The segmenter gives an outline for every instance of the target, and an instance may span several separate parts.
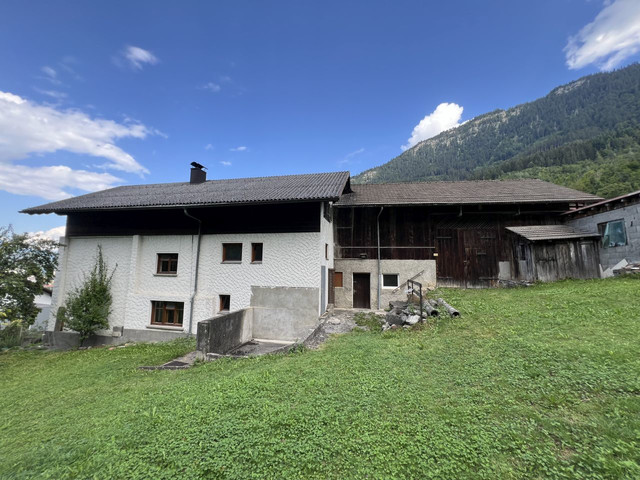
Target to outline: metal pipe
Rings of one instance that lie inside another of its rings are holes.
[[[460,316],[460,312],[447,303],[441,298],[437,299],[438,304],[442,305],[448,312],[449,313],[451,317],[458,317]]]
[[[197,292],[200,250],[202,231],[202,221],[188,213],[186,206],[183,210],[185,215],[190,218],[198,222],[198,237],[196,251],[195,273],[194,284],[190,300],[189,325],[188,336],[192,336],[193,311],[194,301],[195,296]]]
[[[380,245],[380,232],[379,219],[385,206],[381,206],[376,220],[377,228],[377,273],[378,277],[377,286],[378,284],[377,293],[377,309],[380,310],[381,308],[381,280],[382,282],[381,273]]]

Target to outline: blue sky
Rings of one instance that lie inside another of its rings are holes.
[[[45,231],[64,225],[64,217],[19,215],[19,209],[112,186],[187,180],[191,160],[207,165],[209,178],[220,178],[288,174],[349,169],[353,174],[387,161],[418,141],[493,109],[506,108],[540,97],[558,85],[593,72],[624,66],[640,58],[640,4],[637,0],[597,1],[578,0],[498,1],[341,1],[243,2],[113,1],[2,1],[0,9],[0,225],[13,224],[17,231]]]

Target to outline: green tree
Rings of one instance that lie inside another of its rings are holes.
[[[63,322],[64,326],[79,333],[81,343],[98,330],[108,328],[108,318],[111,312],[112,299],[111,284],[115,269],[109,273],[108,265],[104,259],[101,246],[98,246],[95,263],[90,273],[85,276],[83,283],[68,295],[63,306],[59,308],[56,315],[59,321]]]
[[[11,226],[0,228],[0,320],[7,320],[13,322],[18,322],[24,327],[31,326],[40,310],[34,304],[35,296],[43,293],[43,286],[52,280],[57,266],[57,242],[25,234],[15,234]]]

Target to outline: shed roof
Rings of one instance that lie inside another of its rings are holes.
[[[640,196],[640,190],[632,192],[620,196],[604,200],[579,208],[565,212],[563,215],[583,214],[598,213],[603,209],[610,208],[614,209],[617,208],[621,208],[627,205],[629,201],[637,201]]]
[[[405,183],[351,185],[353,193],[343,195],[336,205],[341,206],[395,205],[420,205],[501,204],[571,202],[594,202],[602,199],[597,196],[536,179],[524,179],[520,180],[445,181]]]
[[[198,184],[186,182],[123,186],[58,201],[26,209],[21,212],[30,214],[51,213],[63,214],[80,211],[125,209],[186,207],[237,204],[274,203],[337,200],[344,191],[349,191],[349,171],[338,172],[219,180],[211,180]]]
[[[554,240],[558,240],[582,238],[591,238],[600,237],[600,234],[596,233],[591,233],[580,230],[567,225],[535,225],[531,226],[506,227],[506,229],[531,241]]]

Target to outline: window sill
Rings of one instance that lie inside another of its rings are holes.
[[[241,261],[223,261],[220,263],[225,264],[240,264],[243,262]]]
[[[385,290],[392,290],[398,288],[400,287],[398,286],[392,286],[394,287],[387,286],[383,286],[382,289]]]
[[[148,329],[158,330],[175,331],[184,331],[184,330],[183,326],[178,326],[158,325],[146,325],[147,330]]]
[[[251,264],[261,264],[264,262],[260,261],[255,261],[251,262]]]
[[[160,277],[177,277],[177,273],[154,273],[153,276]]]

